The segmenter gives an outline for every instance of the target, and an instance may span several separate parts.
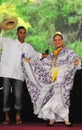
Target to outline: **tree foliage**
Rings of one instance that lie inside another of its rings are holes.
[[[37,51],[43,52],[48,48],[49,48],[51,52],[53,49],[52,42],[52,38],[55,32],[56,31],[60,31],[64,34],[66,45],[75,50],[76,52],[76,48],[78,50],[77,52],[81,58],[81,52],[80,52],[82,47],[80,48],[82,40],[82,0],[77,0],[79,1],[73,0],[17,0],[1,0],[0,3],[0,21],[6,17],[16,16],[18,19],[18,27],[19,25],[23,25],[26,27],[27,31],[27,36],[26,41],[33,45]],[[15,35],[16,27],[15,29],[8,31],[3,31],[3,35],[5,36],[9,36],[14,38],[17,36]],[[77,40],[77,45],[76,43]],[[78,49],[77,47],[78,44]]]

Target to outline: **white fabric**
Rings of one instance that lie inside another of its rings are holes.
[[[36,59],[30,63],[29,64],[22,60],[22,66],[25,77],[27,88],[31,97],[31,100],[33,104],[34,114],[36,114],[38,117],[46,120],[46,119],[58,121],[67,121],[68,119],[69,114],[70,98],[70,92],[72,88],[73,84],[74,77],[76,70],[81,69],[81,62],[77,54],[74,53],[74,51],[68,48],[63,48],[61,52],[59,54],[56,62],[56,66],[59,66],[59,72],[57,77],[55,81],[51,82],[51,77],[50,73],[51,63],[53,56],[52,54],[49,54],[47,58],[45,58],[42,60],[36,60]],[[78,59],[79,62],[78,65],[75,65],[74,63],[75,59]]]
[[[11,78],[18,79],[23,81],[24,80],[24,76],[21,68],[21,54],[24,53],[25,53],[26,56],[31,59],[32,58],[38,56],[36,57],[41,58],[42,56],[41,54],[36,52],[30,44],[25,43],[25,42],[21,44],[16,38],[15,40],[13,39],[8,38],[0,37],[0,46],[1,46],[3,51],[2,53],[0,67],[0,77],[6,77]]]
[[[55,93],[51,98],[44,106],[39,112],[38,116],[39,118],[43,118],[44,120],[49,119],[50,120],[54,120],[55,122],[62,121],[68,121],[69,119],[68,114],[69,116],[69,108],[68,107],[64,107],[64,105],[62,101],[61,90],[60,88],[56,88],[54,89]]]

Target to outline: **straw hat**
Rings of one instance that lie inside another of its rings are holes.
[[[8,30],[13,29],[18,23],[18,19],[15,17],[11,17],[13,18],[7,18],[3,20],[0,24],[0,28]]]

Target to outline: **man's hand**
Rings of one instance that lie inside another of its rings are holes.
[[[47,57],[49,53],[49,49],[47,49],[47,51],[46,49],[44,53],[42,53],[42,59]]]
[[[48,55],[49,54],[43,53],[42,56],[42,58],[46,58]]]

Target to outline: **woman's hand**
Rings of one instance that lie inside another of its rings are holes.
[[[23,58],[26,62],[30,63],[32,61],[30,60],[26,57]]]
[[[79,59],[77,57],[74,61],[74,65],[78,65],[79,63]]]

